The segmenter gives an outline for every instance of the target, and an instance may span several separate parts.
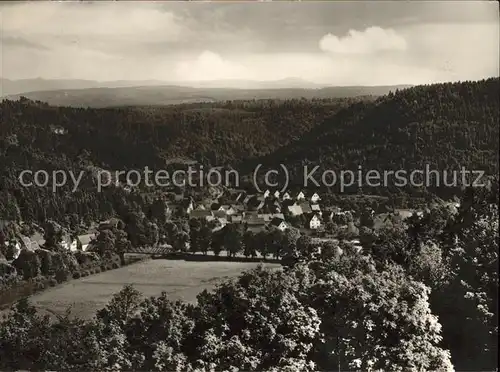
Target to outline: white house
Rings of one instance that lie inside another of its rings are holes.
[[[21,252],[22,246],[21,248],[21,244],[17,241],[13,241],[9,243],[14,246],[14,250],[13,259],[17,259],[19,256]]]
[[[272,226],[273,226],[281,231],[283,231],[287,229],[288,228],[288,224],[283,220],[279,218],[273,218],[273,219],[270,224]]]
[[[309,220],[309,228],[314,230],[318,229],[321,225],[321,222],[319,218],[315,215]]]
[[[186,213],[189,214],[194,210],[194,206],[192,201],[190,201],[186,208]]]
[[[268,198],[270,195],[270,191],[268,190],[266,190],[263,195],[264,198]]]
[[[224,211],[227,215],[231,215],[237,213],[237,210],[235,209],[230,205],[222,205],[219,209],[219,211]]]
[[[74,252],[78,250],[78,239],[82,245],[82,251],[86,251],[93,240],[97,239],[96,238],[95,234],[83,234],[85,235],[80,235],[77,237],[79,238],[72,241],[69,247],[69,250]]]
[[[305,198],[305,194],[301,191],[297,194],[296,199],[297,200],[304,200]]]
[[[316,203],[321,199],[319,195],[316,193],[315,193],[311,196],[310,200],[312,203]]]
[[[275,191],[273,195],[275,198],[279,198],[280,196],[280,192],[279,191]]]
[[[282,200],[287,200],[291,199],[291,197],[289,193],[287,192],[285,192],[282,196]]]

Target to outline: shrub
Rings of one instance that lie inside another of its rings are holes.
[[[7,278],[14,277],[17,275],[17,271],[15,267],[9,264],[4,262],[0,262],[0,278],[2,278],[6,277]]]
[[[99,266],[95,268],[95,273],[97,274],[101,272],[101,266],[100,268]]]
[[[45,283],[43,282],[37,282],[35,286],[35,290],[36,292],[41,291],[43,291],[45,288]]]
[[[82,275],[85,277],[90,275],[90,273],[87,269],[86,271],[84,271]]]
[[[34,252],[24,249],[22,249],[17,259],[13,260],[13,266],[16,268],[17,272],[21,274],[25,280],[29,279],[34,278],[39,275],[40,271],[40,261],[38,255]]]
[[[54,271],[54,266],[52,262],[52,257],[54,253],[45,249],[38,249],[37,248],[36,253],[39,258],[40,262],[40,270],[43,276],[44,275],[51,275]]]
[[[113,269],[118,269],[120,266],[118,263],[114,262],[111,264],[112,268]]]
[[[46,277],[42,275],[41,275],[36,278],[35,279],[36,282],[39,283],[43,283],[47,281],[47,277]]]
[[[56,279],[52,278],[49,280],[49,284],[51,287],[55,287],[58,284]]]
[[[105,264],[101,264],[100,266],[101,272],[103,272],[107,270],[107,266]]]
[[[67,281],[69,273],[65,270],[61,269],[63,270],[58,270],[55,275],[55,278],[58,283],[63,283],[61,282]]]
[[[81,273],[79,271],[75,271],[77,272],[74,272],[72,277],[74,278],[72,279],[79,279],[81,277]]]

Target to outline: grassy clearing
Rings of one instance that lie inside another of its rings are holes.
[[[221,262],[206,262],[166,260],[149,260],[76,280],[72,280],[59,286],[34,295],[29,300],[43,312],[51,312],[64,313],[65,309],[71,306],[71,315],[85,318],[90,318],[111,299],[112,295],[122,289],[124,285],[131,284],[146,296],[160,295],[163,290],[174,300],[178,299],[193,303],[198,293],[205,289],[213,289],[217,283],[225,279],[236,277],[243,271],[257,267],[259,263]],[[265,263],[264,267],[280,267],[280,265]]]

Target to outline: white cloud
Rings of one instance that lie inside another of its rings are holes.
[[[2,14],[2,30],[4,36],[24,37],[56,45],[69,39],[80,40],[102,38],[111,42],[118,40],[139,41],[152,41],[175,40],[179,38],[185,30],[180,19],[171,12],[162,11],[156,3],[131,3],[115,7],[113,2],[92,3],[72,2],[41,2],[37,3],[29,2],[4,7],[0,10]]]
[[[378,27],[370,27],[362,31],[350,30],[346,36],[338,37],[330,33],[323,36],[319,43],[320,49],[327,52],[342,54],[370,54],[382,51],[399,51],[406,50],[407,46],[406,40],[395,32],[393,29],[385,29]]]
[[[176,74],[180,80],[191,81],[205,81],[223,79],[237,79],[248,78],[251,74],[247,68],[242,65],[226,59],[223,59],[219,54],[206,50],[201,53],[196,59],[180,62],[176,68]]]

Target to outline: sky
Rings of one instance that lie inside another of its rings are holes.
[[[369,85],[424,84],[444,81],[475,80],[499,75],[499,17],[497,1],[429,1],[269,2],[99,2],[58,2],[0,3],[1,41],[0,75],[4,78],[84,79],[104,81],[119,80],[158,80],[172,82],[227,80],[267,81],[294,78],[325,85]]]

